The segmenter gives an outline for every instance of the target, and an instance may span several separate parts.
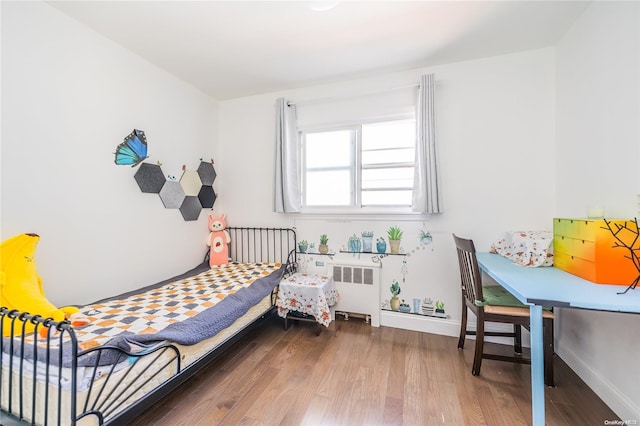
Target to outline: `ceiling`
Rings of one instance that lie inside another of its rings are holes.
[[[49,4],[219,100],[270,92],[497,55],[555,45],[587,6],[589,2],[569,1],[390,1],[53,1]],[[334,5],[327,10],[314,10]]]

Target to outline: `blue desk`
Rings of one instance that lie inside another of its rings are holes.
[[[531,343],[531,355],[532,417],[534,426],[545,425],[544,373],[542,311],[542,306],[560,307],[631,313],[640,313],[640,288],[621,295],[616,293],[626,289],[626,286],[596,284],[553,267],[545,267],[531,268],[520,266],[500,255],[487,253],[477,253],[478,266],[489,276],[509,291],[523,303],[530,305],[531,317],[530,333]]]

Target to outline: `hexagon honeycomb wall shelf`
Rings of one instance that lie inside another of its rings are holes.
[[[180,183],[184,191],[187,196],[197,196],[200,189],[202,185],[201,179],[196,171],[190,170],[185,170],[180,180]]]
[[[179,182],[175,181],[167,180],[159,193],[159,195],[165,207],[166,208],[175,209],[180,208],[185,198],[185,194],[183,189]]]
[[[144,162],[140,164],[140,168],[135,173],[134,177],[142,192],[147,193],[153,193],[158,194],[161,190],[166,181],[166,179],[159,165],[152,164]]]
[[[197,220],[201,211],[202,207],[197,197],[193,196],[186,196],[182,204],[179,209],[185,221],[190,221]]]
[[[214,182],[216,177],[216,173],[212,163],[201,162],[197,170],[198,175],[199,175],[203,185],[207,185],[212,186]]]
[[[216,195],[212,187],[208,185],[203,185],[200,190],[198,194],[198,198],[203,208],[212,208],[214,203],[216,199]]]
[[[217,176],[213,164],[201,161],[197,171],[185,170],[179,182],[174,180],[167,180],[159,165],[142,162],[134,177],[142,192],[158,194],[165,207],[171,209],[179,209],[185,221],[192,221],[198,219],[200,212],[203,208],[212,208],[217,197],[213,188],[213,184]]]

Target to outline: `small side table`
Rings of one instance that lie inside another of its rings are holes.
[[[328,327],[333,318],[330,307],[336,304],[339,298],[335,283],[332,277],[314,274],[296,273],[289,277],[284,279],[280,283],[276,303],[278,310],[278,315],[285,319],[285,329],[288,329],[288,320],[312,321]]]

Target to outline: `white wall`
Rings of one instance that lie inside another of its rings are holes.
[[[445,323],[437,320],[416,322],[405,316],[391,325],[457,335],[460,315],[457,261],[451,233],[475,239],[479,250],[485,250],[507,230],[551,229],[555,198],[554,183],[555,112],[554,107],[554,49],[550,48],[386,75],[378,77],[225,101],[220,103],[220,139],[221,207],[227,214],[230,224],[248,224],[296,226],[299,238],[316,242],[322,233],[328,233],[330,247],[336,251],[346,244],[349,235],[372,229],[376,235],[383,235],[390,225],[397,224],[405,231],[402,247],[408,252],[406,283],[402,284],[402,257],[388,257],[383,260],[382,283],[383,299],[389,299],[388,289],[393,279],[401,280],[402,296],[407,299],[428,297],[443,300],[452,319]],[[445,213],[431,217],[310,217],[272,213],[274,121],[274,99],[284,96],[295,102],[335,96],[350,96],[417,83],[419,76],[426,72],[435,72],[437,95],[437,131],[440,154]],[[420,250],[417,235],[421,228],[430,230],[434,238],[433,246]]]
[[[569,217],[585,217],[588,205],[602,204],[607,217],[631,218],[637,215],[636,194],[640,193],[640,62],[640,4],[636,2],[594,2],[579,19],[557,47],[557,182],[557,215]],[[635,368],[636,354],[640,352],[640,316],[562,309],[560,313],[557,341],[557,352],[622,419],[640,419],[640,382]]]
[[[544,49],[347,82],[226,101],[220,104],[41,2],[2,3],[2,52],[1,239],[23,232],[36,232],[43,236],[36,257],[47,295],[55,304],[84,303],[182,272],[201,258],[207,233],[204,211],[199,221],[185,223],[177,210],[166,210],[156,195],[142,194],[133,180],[134,169],[113,165],[113,149],[134,127],[147,131],[152,162],[162,161],[165,173],[179,177],[182,164],[195,168],[200,158],[214,157],[218,173],[216,210],[226,212],[231,225],[297,226],[298,236],[316,242],[320,233],[329,233],[331,247],[338,250],[352,233],[373,229],[378,236],[392,223],[404,228],[408,272],[402,295],[406,298],[429,296],[445,301],[451,321],[413,323],[403,317],[395,325],[428,331],[455,332],[460,314],[457,270],[451,232],[472,238],[483,251],[505,230],[550,228],[552,216],[583,216],[590,205],[603,203],[609,216],[635,216],[640,191],[640,83],[640,6],[636,3],[593,3],[556,49]],[[436,72],[439,140],[445,213],[436,217],[304,218],[272,213],[273,101],[283,95],[295,101],[337,95],[357,94],[415,83],[423,72]],[[640,387],[633,369],[634,356],[640,350],[640,318],[622,314],[561,311],[556,350],[622,418],[640,419]],[[383,289],[400,276],[402,257],[384,258]],[[417,231],[423,227],[434,234],[434,246],[418,250]]]
[[[2,240],[23,232],[36,232],[42,237],[35,256],[48,298],[56,305],[87,303],[172,276],[196,265],[206,251],[205,241],[208,234],[204,211],[199,221],[185,222],[178,210],[166,210],[157,195],[141,193],[133,177],[137,169],[113,164],[115,147],[135,128],[145,130],[149,144],[150,162],[162,161],[164,173],[180,177],[182,164],[195,170],[201,158],[217,157],[217,103],[195,89],[83,26],[45,3],[37,2],[2,2],[2,111],[1,206]]]

